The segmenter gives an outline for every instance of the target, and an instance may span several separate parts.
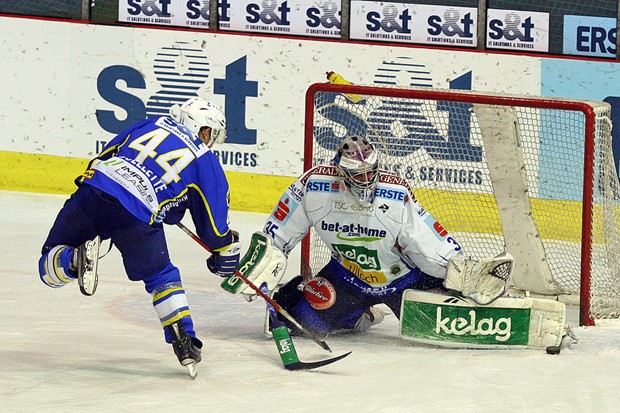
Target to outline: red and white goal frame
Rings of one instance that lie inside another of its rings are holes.
[[[506,249],[515,257],[514,289],[533,295],[554,297],[580,306],[580,325],[594,325],[596,319],[620,317],[620,187],[612,153],[611,108],[604,102],[429,88],[346,85],[322,83],[311,85],[306,94],[304,169],[330,161],[341,138],[351,133],[364,134],[375,142],[382,153],[382,167],[407,178],[417,199],[460,243],[468,256],[477,259],[493,256]],[[331,253],[312,231],[302,244],[302,275],[316,274],[329,258]]]

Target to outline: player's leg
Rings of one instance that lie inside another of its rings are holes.
[[[443,280],[423,273],[417,269],[415,269],[409,274],[402,278],[394,288],[394,292],[385,298],[384,302],[392,311],[397,318],[400,318],[401,304],[403,293],[406,289],[411,289],[424,291],[429,290],[440,291],[442,292],[447,290],[443,286]]]
[[[328,266],[321,270],[318,275],[306,283],[302,285],[302,276],[296,277],[280,288],[274,295],[274,300],[290,313],[294,318],[306,328],[321,335],[351,332],[349,333],[366,331],[372,324],[380,323],[379,312],[371,312],[371,305],[375,304],[376,300],[354,289],[349,285],[340,281],[337,276],[331,273]],[[293,325],[287,325],[293,334],[298,333]]]
[[[90,210],[84,207],[91,201],[87,200],[90,196],[88,188],[80,187],[65,203],[59,212],[44,244],[41,251],[41,256],[39,260],[39,273],[41,281],[52,288],[59,288],[79,278],[81,288],[84,274],[89,275],[88,283],[93,293],[96,286],[96,270],[98,258],[98,247],[99,243],[96,229],[93,223],[95,218]]]
[[[170,261],[163,227],[160,225],[150,226],[135,219],[133,225],[115,229],[112,239],[122,255],[124,265],[130,280],[144,282],[146,291],[152,296],[152,303],[162,325],[166,342],[171,344],[181,364],[186,365],[199,362],[201,358],[201,351],[202,343],[196,336],[188,302],[186,294],[182,284],[180,272]]]

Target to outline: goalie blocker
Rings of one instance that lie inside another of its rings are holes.
[[[537,349],[560,345],[566,332],[566,311],[565,304],[557,301],[527,297],[500,297],[488,305],[480,306],[468,298],[457,297],[425,291],[405,290],[401,304],[400,334],[403,338],[417,342],[447,347],[496,349],[497,348],[530,348]]]

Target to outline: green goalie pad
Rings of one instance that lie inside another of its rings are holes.
[[[565,304],[554,300],[526,297],[500,297],[490,305],[480,306],[470,299],[422,291],[405,290],[401,303],[400,334],[403,338],[422,343],[455,348],[530,348],[537,349],[560,345],[562,338],[566,333],[566,311]]]

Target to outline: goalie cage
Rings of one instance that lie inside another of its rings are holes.
[[[417,200],[457,239],[468,256],[475,259],[495,256],[506,249],[515,257],[514,288],[538,295],[557,297],[568,304],[580,304],[580,325],[594,325],[595,319],[617,318],[620,314],[619,184],[612,151],[611,106],[603,102],[424,88],[407,88],[329,84],[313,84],[306,93],[304,171],[320,163],[329,163],[340,139],[347,134],[367,134],[383,153],[382,167],[407,179]],[[302,243],[302,274],[307,277],[318,272],[330,259],[330,252],[312,229]]]

